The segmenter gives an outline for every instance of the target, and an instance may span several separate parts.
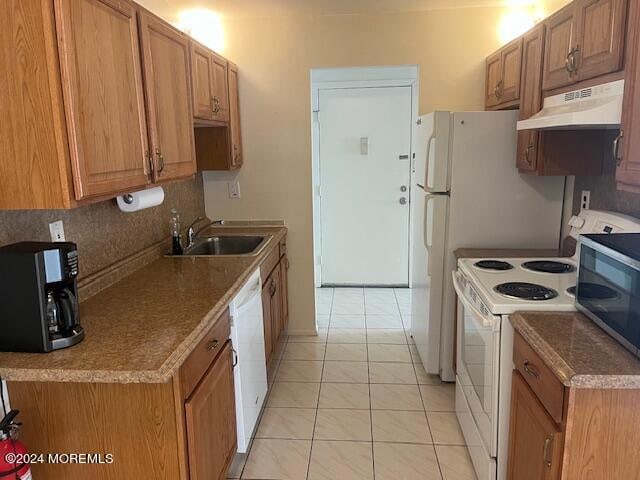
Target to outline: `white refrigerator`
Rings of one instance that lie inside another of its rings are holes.
[[[455,296],[450,273],[456,269],[455,249],[463,248],[559,248],[565,178],[519,174],[516,165],[517,111],[497,112],[464,112],[456,113],[439,111],[422,116],[418,121],[412,184],[411,333],[427,373],[440,375],[443,381],[454,381]]]

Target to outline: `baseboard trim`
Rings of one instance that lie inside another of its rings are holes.
[[[288,329],[287,331],[287,335],[290,336],[316,336],[318,333],[316,329]]]

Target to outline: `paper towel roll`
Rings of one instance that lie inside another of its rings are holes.
[[[132,193],[117,197],[117,203],[120,209],[124,212],[134,212],[162,204],[164,200],[164,191],[162,187],[156,187],[149,189]]]

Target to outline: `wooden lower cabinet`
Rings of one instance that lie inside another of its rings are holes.
[[[272,255],[268,256],[262,266],[271,270],[266,278],[263,282],[262,299],[265,343],[265,360],[268,365],[280,337],[287,328],[289,307],[288,309],[288,276],[289,262],[286,254],[282,254],[277,264],[272,268]]]
[[[559,472],[562,444],[562,435],[555,423],[543,406],[518,372],[514,370],[512,382],[511,417],[510,424],[510,452],[508,474],[508,478],[512,480],[555,480],[559,478]]]
[[[637,479],[640,471],[640,457],[637,453],[640,442],[640,408],[640,389],[590,388],[564,387],[542,360],[533,347],[528,344],[520,334],[516,333],[514,340],[514,370],[512,380],[508,467],[507,480],[534,480]],[[557,412],[558,403],[564,406],[557,422],[549,408]]]
[[[217,361],[213,364],[185,404],[189,459],[190,480],[211,480],[224,478],[227,468],[235,453],[237,444],[235,413],[234,376],[233,372],[231,342],[227,341],[220,354]]]
[[[171,380],[165,383],[96,383],[8,382],[12,407],[20,410],[20,419],[23,423],[21,438],[32,453],[80,453],[113,454],[113,462],[104,464],[38,463],[32,465],[33,477],[39,480],[114,480],[119,479],[154,480],[217,480],[224,477],[236,450],[235,401],[231,344],[228,339],[229,317],[226,311],[205,335]],[[191,370],[200,373],[195,386]]]

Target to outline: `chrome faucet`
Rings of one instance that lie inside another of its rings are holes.
[[[206,228],[211,224],[208,219],[204,217],[197,217],[189,226],[187,229],[187,249],[192,247],[194,243],[196,237],[200,232]],[[208,223],[200,228],[196,230],[195,228],[198,223],[203,222],[201,221],[206,221],[210,223]]]

